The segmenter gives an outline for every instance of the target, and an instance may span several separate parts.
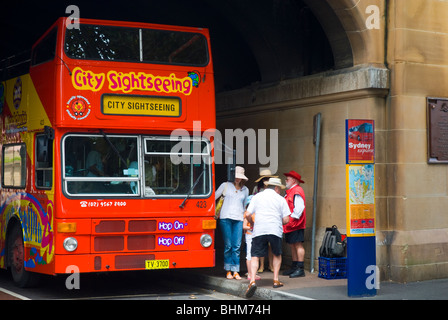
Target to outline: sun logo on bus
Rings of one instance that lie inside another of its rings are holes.
[[[70,117],[71,117],[76,120],[80,120],[84,119],[89,115],[91,111],[91,107],[89,102],[85,97],[79,96],[72,96],[67,103],[67,110],[66,110]]]
[[[85,101],[84,101],[80,99],[77,99],[72,102],[71,106],[70,106],[75,116],[83,116],[87,108],[86,105]]]

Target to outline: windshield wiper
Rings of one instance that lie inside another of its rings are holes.
[[[126,162],[122,156],[121,156],[120,152],[116,149],[115,145],[111,142],[109,138],[102,129],[100,129],[100,133],[102,134],[104,138],[115,153],[116,153],[126,169],[128,167]]]
[[[205,171],[204,169],[195,181],[192,187],[188,193],[186,197],[183,201],[179,208],[183,209],[187,200],[190,198],[192,192],[196,186],[200,179],[203,175]]]

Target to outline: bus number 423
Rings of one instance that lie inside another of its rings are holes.
[[[207,205],[206,201],[197,201],[196,206],[196,207],[201,208],[206,208],[207,206]]]

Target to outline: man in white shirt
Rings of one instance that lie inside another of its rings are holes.
[[[286,188],[281,182],[280,178],[271,178],[265,183],[266,187],[264,191],[257,194],[253,197],[245,213],[245,215],[249,222],[253,224],[251,259],[251,267],[249,271],[251,281],[246,292],[246,297],[252,297],[256,290],[255,278],[259,265],[259,258],[267,255],[269,243],[273,254],[274,283],[272,287],[277,288],[283,286],[278,277],[281,264],[283,225],[288,223],[291,212],[285,199],[280,194],[281,189]]]

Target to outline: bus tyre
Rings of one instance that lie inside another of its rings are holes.
[[[23,237],[21,228],[16,224],[13,228],[9,234],[8,239],[8,260],[12,277],[15,284],[19,287],[31,287],[37,285],[39,281],[39,275],[25,270],[25,265],[24,261],[25,253]]]

